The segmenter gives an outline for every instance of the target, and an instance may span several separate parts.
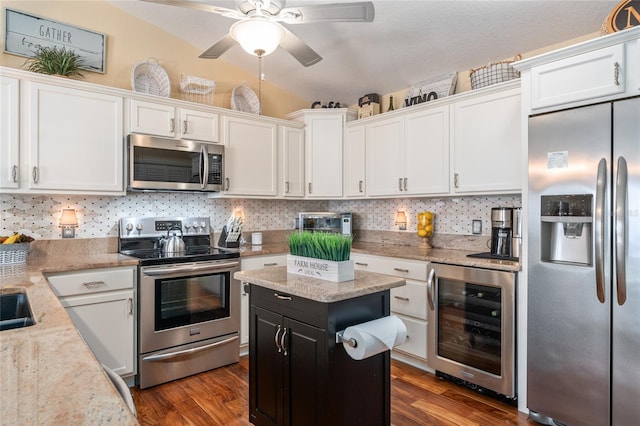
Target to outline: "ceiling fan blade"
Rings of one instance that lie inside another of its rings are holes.
[[[198,58],[209,59],[216,59],[218,58],[229,49],[234,46],[237,42],[232,38],[229,33],[219,40],[212,46],[202,53]]]
[[[283,9],[278,15],[279,19],[287,23],[304,23],[327,22],[373,22],[375,15],[375,9],[372,2],[354,2],[348,3],[322,4],[287,8]]]
[[[170,5],[189,8],[216,14],[235,19],[244,19],[246,16],[236,10],[216,6],[195,0],[141,0],[147,2]]]
[[[283,27],[285,31],[286,35],[279,45],[286,50],[297,60],[304,66],[307,67],[315,64],[322,60],[322,57],[319,55],[310,47],[287,29]]]

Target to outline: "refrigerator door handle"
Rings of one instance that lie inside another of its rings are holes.
[[[615,244],[616,278],[617,303],[622,306],[626,300],[626,254],[627,234],[626,230],[627,212],[627,189],[628,182],[627,163],[624,157],[620,156],[618,160],[616,187],[615,224]]]
[[[598,165],[596,190],[595,215],[595,257],[596,287],[598,300],[602,303],[605,303],[605,279],[604,256],[605,226],[606,200],[606,191],[607,179],[606,175],[607,171],[606,159],[602,158]]]

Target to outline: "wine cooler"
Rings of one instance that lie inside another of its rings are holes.
[[[512,272],[500,271],[432,263],[429,267],[428,284],[429,325],[428,360],[429,366],[446,377],[450,376],[474,387],[480,387],[515,401],[516,397],[515,346],[515,287],[516,275]]]

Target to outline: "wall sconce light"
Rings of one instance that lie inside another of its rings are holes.
[[[78,221],[75,209],[63,209],[59,221],[59,225],[62,229],[62,238],[75,238],[75,228],[78,227]]]
[[[396,216],[395,225],[399,226],[399,230],[406,230],[407,228],[407,224],[406,213],[403,211],[398,211]]]

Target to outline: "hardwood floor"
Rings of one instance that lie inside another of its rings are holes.
[[[239,363],[143,390],[133,387],[132,392],[137,408],[139,422],[143,425],[223,425],[228,426],[249,425],[248,416],[248,357],[242,357]],[[455,384],[437,378],[433,375],[400,362],[392,361],[391,388],[392,425],[399,426],[425,425],[451,426],[536,425],[513,407]]]

